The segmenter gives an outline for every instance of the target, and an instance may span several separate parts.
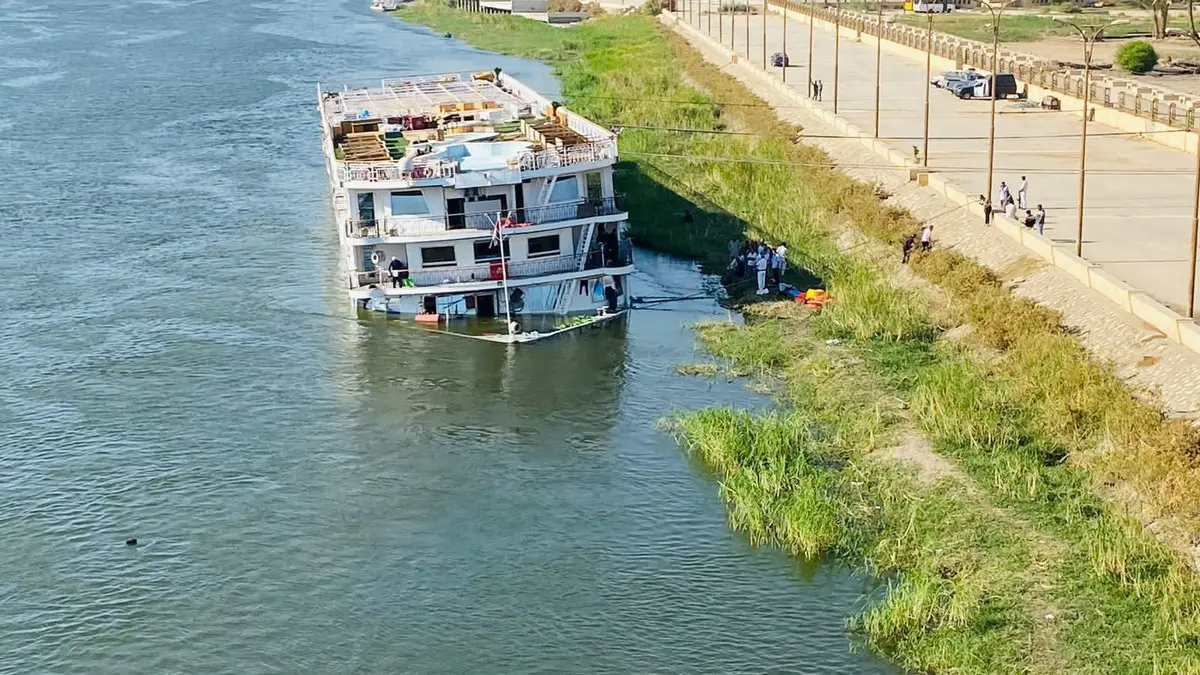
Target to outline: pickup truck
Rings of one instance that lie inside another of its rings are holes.
[[[981,76],[973,81],[957,84],[951,91],[961,99],[982,98],[991,98],[993,94],[991,86],[991,77]],[[1024,94],[1020,91],[1014,76],[1010,73],[1000,73],[995,75],[996,85],[994,94],[996,99],[1003,99],[1011,97],[1024,98]]]

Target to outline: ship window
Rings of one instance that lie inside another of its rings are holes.
[[[603,198],[603,181],[601,173],[596,172],[586,174],[587,199],[592,200],[597,200]]]
[[[474,259],[476,264],[494,261],[499,261],[501,258],[501,249],[499,244],[490,240],[480,241],[474,243]]]
[[[580,199],[579,193],[578,180],[576,176],[565,176],[559,178],[554,184],[549,202],[554,203],[577,201]]]
[[[531,237],[528,241],[528,258],[556,255],[560,254],[560,238],[558,234],[538,237]]]
[[[407,192],[392,192],[390,196],[391,214],[396,216],[407,215],[427,215],[429,211],[426,201],[421,191],[411,191]]]
[[[439,267],[452,266],[456,264],[455,249],[453,246],[439,246],[437,247],[426,247],[421,249],[423,267]]]

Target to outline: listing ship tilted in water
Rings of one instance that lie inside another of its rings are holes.
[[[623,310],[629,306],[628,277],[634,270],[623,199],[614,194],[612,172],[617,159],[616,135],[497,70],[485,72],[385,79],[368,86],[318,87],[318,97],[336,221],[347,268],[348,295],[361,307],[429,320],[474,316],[595,314],[599,310]]]

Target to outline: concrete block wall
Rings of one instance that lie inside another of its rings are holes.
[[[1122,281],[1100,266],[1075,255],[1071,248],[1055,244],[1028,228],[998,213],[993,215],[992,225],[1037,256],[1064,270],[1083,285],[1095,291],[1138,319],[1155,328],[1168,338],[1200,354],[1200,327],[1193,320],[1177,314],[1142,291]],[[783,95],[851,138],[857,140],[877,155],[952,201],[978,216],[982,227],[984,211],[976,195],[966,194],[956,185],[914,162],[907,156],[886,146],[840,117],[820,106],[798,91],[750,62],[745,64],[760,83]],[[683,32],[728,56],[731,63],[740,63],[737,55],[725,45],[719,43],[670,12],[664,12],[664,19]],[[883,40],[882,50],[894,52],[905,47]],[[833,25],[825,22],[831,31]],[[817,19],[815,25],[823,22]]]

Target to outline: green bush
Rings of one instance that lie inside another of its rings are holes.
[[[640,6],[639,11],[642,15],[656,16],[667,8],[667,0],[648,0]]]
[[[549,0],[547,8],[548,12],[579,12],[583,11],[583,6],[580,0]]]
[[[1135,74],[1140,74],[1148,72],[1158,64],[1158,56],[1151,43],[1141,40],[1135,40],[1122,45],[1116,52],[1115,61],[1116,65],[1125,71]]]

